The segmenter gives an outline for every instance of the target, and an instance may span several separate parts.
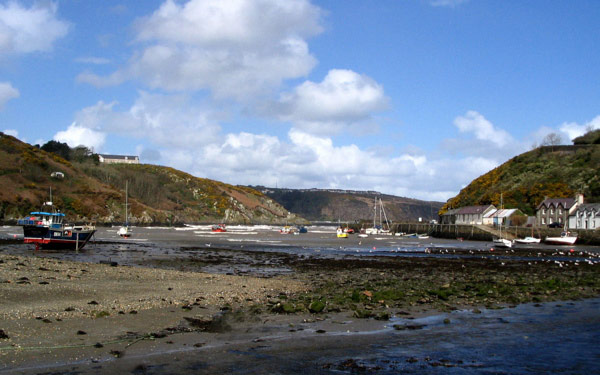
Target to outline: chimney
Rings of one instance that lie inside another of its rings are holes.
[[[576,203],[578,205],[580,205],[584,203],[584,195],[581,193],[577,193],[575,197]]]

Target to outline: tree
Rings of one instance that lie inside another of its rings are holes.
[[[542,141],[541,145],[544,146],[555,146],[559,145],[563,143],[563,140],[561,136],[557,133],[550,133],[546,135]]]
[[[66,143],[62,143],[57,141],[52,140],[41,146],[41,150],[59,155],[61,157],[66,160],[70,160],[71,153],[71,149]]]

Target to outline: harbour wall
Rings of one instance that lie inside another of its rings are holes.
[[[492,241],[495,236],[492,232],[484,229],[480,226],[476,225],[444,224],[438,224],[406,222],[393,224],[393,232],[428,234],[432,237],[454,239],[461,238],[465,240]],[[571,230],[579,236],[576,244],[600,246],[600,230]],[[510,238],[523,238],[532,235],[532,228],[528,227],[503,227],[503,231]],[[557,228],[533,228],[533,236],[542,239],[549,237],[559,237],[563,229]],[[493,230],[492,226],[489,230]]]

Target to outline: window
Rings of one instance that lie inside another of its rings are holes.
[[[542,218],[541,220],[543,226],[544,224],[545,226],[546,222],[545,218]]]
[[[560,208],[558,208],[558,214],[561,215],[562,215],[562,209]]]
[[[545,208],[542,208],[542,215],[545,215],[546,213],[546,212]]]
[[[554,209],[552,208],[550,208],[550,215],[553,215],[554,213]]]
[[[562,224],[562,217],[559,217],[558,220],[559,223]]]

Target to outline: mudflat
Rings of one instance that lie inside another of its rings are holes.
[[[370,243],[356,239],[351,250],[344,252],[331,244],[341,244],[327,234],[287,237],[274,249],[267,244],[274,234],[238,235],[233,243],[226,237],[210,237],[210,242],[170,231],[150,230],[142,242],[101,241],[74,257],[70,254],[32,251],[21,245],[5,245],[0,252],[0,373],[40,373],[49,372],[102,373],[116,370],[143,373],[153,366],[179,358],[201,356],[205,371],[223,369],[233,353],[245,353],[267,341],[273,353],[312,352],[316,346],[331,351],[343,340],[345,350],[349,352],[369,342],[384,329],[413,330],[422,328],[408,323],[397,324],[394,317],[409,319],[460,309],[500,309],[530,302],[538,303],[598,297],[600,293],[600,268],[597,252],[578,249],[529,248],[506,250],[493,249],[484,244],[452,247],[452,242],[439,246],[411,246],[415,250],[393,256],[351,254],[383,245],[382,241]],[[239,244],[243,238],[266,241],[251,248]],[[298,250],[281,250],[284,245]],[[111,254],[108,260],[102,254]]]

